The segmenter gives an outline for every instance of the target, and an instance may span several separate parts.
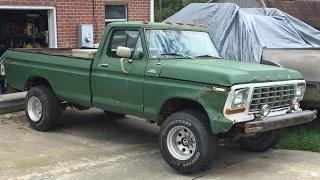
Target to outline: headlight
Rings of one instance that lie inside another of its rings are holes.
[[[247,102],[248,94],[249,89],[247,88],[245,89],[239,89],[234,92],[234,95],[232,105],[232,109],[236,109],[240,108],[245,107]]]
[[[296,91],[295,95],[298,100],[302,100],[305,92],[306,87],[305,84],[298,84],[296,88]]]

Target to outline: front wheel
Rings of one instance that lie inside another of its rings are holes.
[[[249,151],[258,152],[260,152],[265,151],[274,147],[278,144],[283,136],[284,132],[283,129],[276,129],[278,130],[273,130],[261,133],[257,133],[257,134],[251,137],[242,137],[237,140],[237,143],[243,148]]]
[[[191,173],[206,168],[212,161],[216,153],[216,149],[218,142],[217,137],[212,133],[211,128],[208,117],[201,113],[193,110],[189,110],[187,111],[177,112],[171,115],[165,120],[160,129],[159,139],[160,149],[163,157],[168,164],[174,169],[183,173]]]

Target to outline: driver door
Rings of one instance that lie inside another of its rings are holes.
[[[105,110],[139,116],[143,116],[143,97],[144,75],[145,69],[147,64],[140,34],[141,34],[140,29],[113,29],[109,36],[107,42],[101,57],[92,75],[94,87],[93,96],[93,100],[94,106]],[[123,72],[120,62],[121,57],[116,56],[116,50],[118,46],[128,47],[132,49],[132,60],[126,59],[123,60],[123,64],[124,68],[127,73]]]

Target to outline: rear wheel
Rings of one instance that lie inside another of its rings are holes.
[[[278,130],[273,130],[261,133],[257,133],[255,136],[249,137],[242,137],[237,140],[237,143],[243,148],[249,151],[258,152],[260,152],[265,151],[274,147],[278,144],[283,136],[284,132],[283,129],[276,129]]]
[[[160,129],[159,139],[160,149],[163,157],[168,164],[174,169],[183,173],[191,173],[205,168],[212,162],[213,158],[216,153],[216,148],[218,143],[217,138],[212,132],[208,117],[203,114],[196,111],[190,110],[185,111],[177,112],[171,115],[165,120]]]
[[[50,87],[44,86],[36,86],[38,87],[34,87],[29,90],[26,96],[25,105],[25,110],[27,117],[28,121],[32,128],[38,131],[45,131],[50,130],[55,128],[59,125],[61,117],[61,104]]]

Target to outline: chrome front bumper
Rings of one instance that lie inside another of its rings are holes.
[[[267,117],[248,122],[245,123],[245,131],[248,135],[250,133],[263,132],[287,127],[306,123],[313,121],[317,116],[317,112],[316,110],[310,111],[311,110],[307,110],[303,111],[299,111],[277,116]]]

